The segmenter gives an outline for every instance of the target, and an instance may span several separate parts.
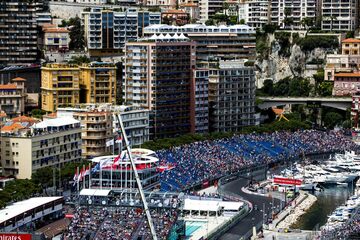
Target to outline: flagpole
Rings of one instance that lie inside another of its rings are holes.
[[[84,176],[83,177],[83,189],[85,189],[85,182],[86,178],[85,171],[85,166],[83,163],[83,171],[82,172]]]
[[[129,145],[129,144],[123,123],[121,119],[121,115],[117,114],[116,116],[121,128],[121,131],[124,138],[127,153],[128,153],[129,158],[131,165],[132,170],[134,171],[134,175],[137,185],[146,215],[149,227],[152,237],[153,240],[157,240],[157,235],[154,227],[153,222],[148,206],[142,186],[141,181],[138,174],[135,163],[132,157],[131,152]]]
[[[89,163],[89,186],[88,184],[90,190],[91,188],[91,163]]]
[[[113,185],[113,175],[112,177],[113,173],[113,169],[114,159],[111,165],[111,172],[110,170],[111,174],[111,180],[110,184],[111,184],[110,188],[112,191]],[[115,143],[113,146],[113,150],[114,148]]]
[[[100,163],[100,189],[102,189],[102,167]]]
[[[77,191],[79,194],[79,177],[80,179],[79,172],[79,167],[77,167],[77,180],[76,178],[77,186]]]

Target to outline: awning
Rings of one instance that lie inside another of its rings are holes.
[[[111,190],[107,190],[93,189],[82,189],[80,193],[80,196],[108,196]]]

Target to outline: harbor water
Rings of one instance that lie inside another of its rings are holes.
[[[291,227],[293,228],[305,230],[317,230],[323,225],[327,222],[328,216],[339,206],[345,203],[349,196],[351,196],[353,192],[354,186],[350,183],[347,187],[341,186],[330,186],[323,189],[323,191],[318,191],[313,194],[317,197],[317,201],[314,204],[308,211],[308,212],[301,216],[296,224]]]

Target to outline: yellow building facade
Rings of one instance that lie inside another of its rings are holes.
[[[66,64],[46,64],[41,70],[41,86],[42,108],[43,110],[51,112],[55,111],[59,107],[73,106],[79,103],[80,96],[80,71],[78,65]]]
[[[83,94],[81,99],[82,103],[109,103],[116,104],[116,68],[114,64],[108,63],[90,63],[80,67],[81,73],[81,87]]]
[[[54,112],[60,107],[64,107],[73,106],[80,103],[116,103],[116,68],[114,64],[108,63],[91,63],[80,66],[73,64],[47,64],[42,68],[41,85],[42,109],[49,112]]]

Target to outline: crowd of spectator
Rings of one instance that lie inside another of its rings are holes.
[[[128,240],[137,239],[145,240],[152,239],[145,214],[145,212],[140,208],[130,208],[120,207],[112,208],[80,207],[75,210],[74,216],[67,230],[63,235],[63,240],[84,240],[88,239],[101,240]],[[177,210],[175,209],[155,208],[150,210],[156,232],[158,239],[166,239],[173,225],[177,219]]]
[[[176,167],[172,170],[163,172],[161,178],[161,189],[164,191],[179,191],[191,185],[198,184],[215,177],[219,177],[228,173],[234,172],[244,167],[254,165],[265,164],[281,160],[292,159],[307,154],[348,150],[357,150],[360,148],[355,144],[340,131],[330,131],[326,132],[314,130],[300,130],[296,132],[278,132],[257,134],[236,135],[232,137],[218,140],[198,142],[169,149],[157,151],[161,164],[170,164]]]
[[[360,215],[356,214],[353,218],[348,221],[338,225],[332,228],[323,228],[318,238],[316,239],[323,240],[339,240],[356,239],[360,239]]]

